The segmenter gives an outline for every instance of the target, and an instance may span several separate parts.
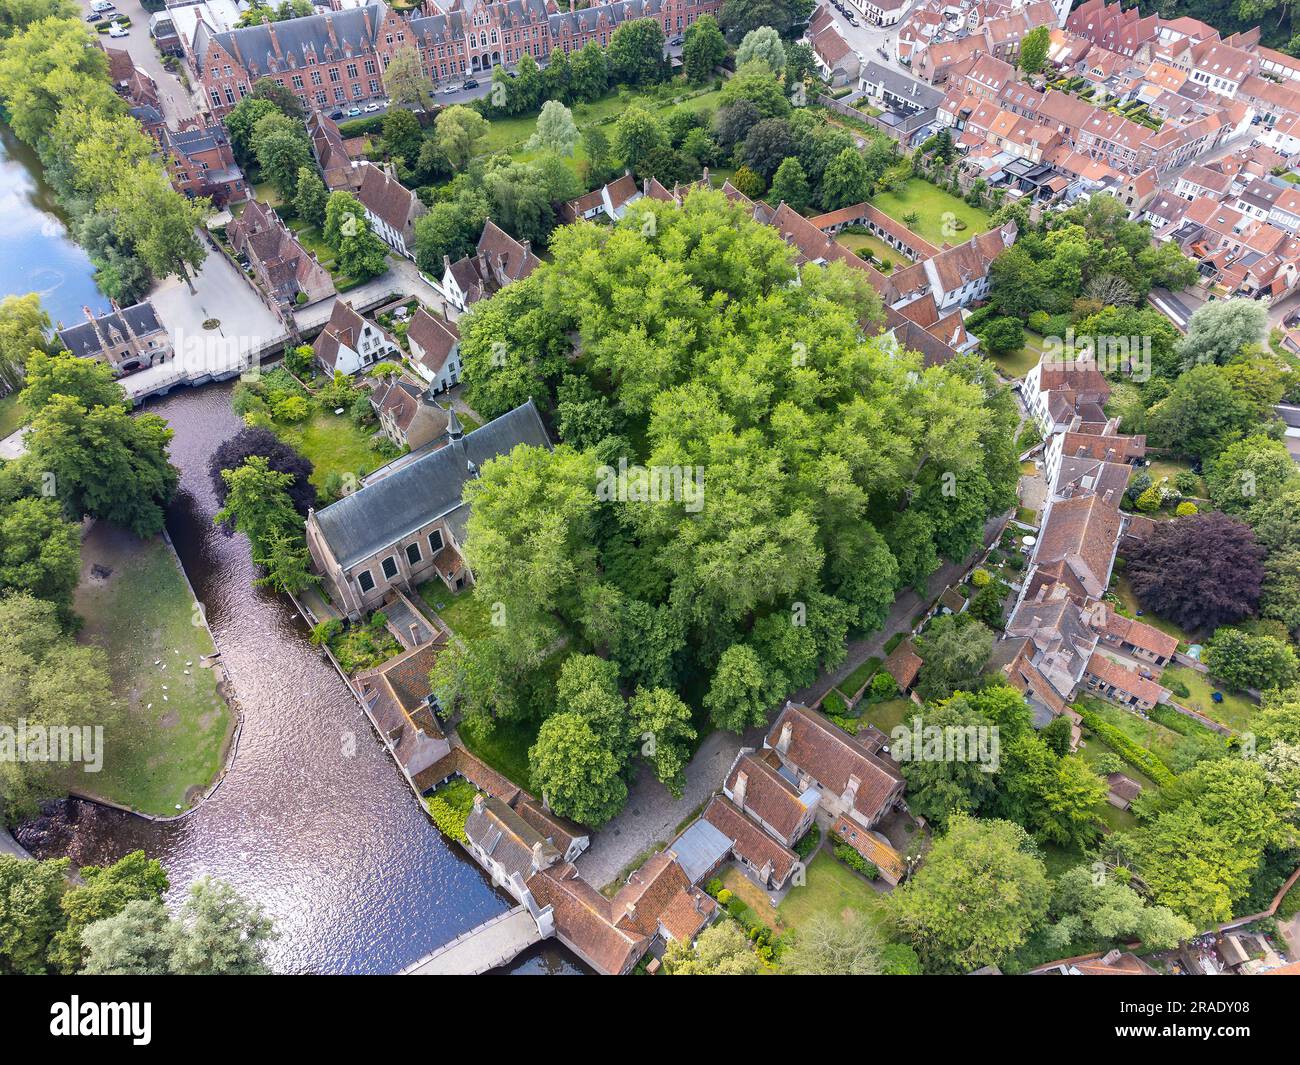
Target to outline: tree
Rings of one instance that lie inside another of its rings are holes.
[[[138,899],[130,902],[117,914],[101,919],[86,927],[80,938],[85,958],[81,972],[88,975],[172,975],[172,959],[176,949],[177,930],[164,904],[158,899]]]
[[[409,110],[393,107],[385,113],[382,125],[382,143],[384,152],[391,158],[402,160],[407,167],[413,169],[418,163],[423,143],[423,134],[418,118]]]
[[[827,165],[823,178],[821,193],[822,206],[828,211],[835,210],[868,200],[871,192],[871,178],[862,155],[854,148],[845,148]]]
[[[273,924],[260,905],[248,902],[229,884],[204,876],[193,884],[178,917],[178,942],[172,960],[173,971],[179,975],[260,975],[268,972],[265,955],[268,946],[276,937]]]
[[[12,591],[22,591],[56,604],[65,617],[70,616],[74,591],[79,581],[81,531],[79,526],[64,519],[58,502],[51,498],[25,497],[0,508],[0,595]]]
[[[27,440],[29,468],[42,471],[70,521],[79,521],[88,514],[123,526],[140,536],[154,536],[163,529],[165,509],[175,492],[180,474],[168,461],[168,448],[173,432],[161,417],[147,413],[132,418],[121,405],[86,407],[70,396],[55,394],[33,419]]]
[[[1021,40],[1018,64],[1023,73],[1032,75],[1041,71],[1047,56],[1050,45],[1050,34],[1047,26],[1039,26],[1027,33]]]
[[[762,119],[750,130],[738,152],[739,159],[765,181],[769,181],[781,163],[789,157],[793,149],[793,141],[789,123],[780,118]]]
[[[798,212],[802,212],[808,207],[811,193],[804,169],[797,158],[791,157],[783,160],[777,168],[772,180],[771,197],[775,202],[784,202]]]
[[[966,972],[984,965],[997,964],[1021,946],[1047,911],[1050,889],[1045,869],[1024,829],[1001,820],[979,821],[958,813],[945,834],[935,842],[924,865],[893,896],[893,913],[903,934],[917,950],[928,972]]]
[[[259,119],[253,128],[251,141],[253,152],[263,179],[271,181],[283,200],[292,199],[296,191],[299,172],[302,168],[312,169],[313,163],[310,143],[301,124],[277,112]]]
[[[784,92],[783,82],[776,77],[763,61],[755,60],[737,70],[736,74],[724,84],[719,99],[720,109],[744,101],[751,103],[763,118],[785,117],[791,112],[791,105]]]
[[[584,101],[594,101],[604,94],[608,88],[609,76],[605,50],[593,39],[571,57],[571,79],[575,98]]]
[[[736,51],[736,65],[737,69],[754,60],[764,63],[773,75],[784,73],[786,63],[786,55],[784,46],[777,31],[769,26],[764,26],[748,31]]]
[[[1023,323],[1017,318],[1011,317],[995,317],[983,321],[976,328],[977,334],[987,350],[994,355],[999,355],[1017,351],[1024,346],[1025,338]]]
[[[486,197],[475,191],[458,197],[454,202],[438,202],[426,213],[416,220],[414,227],[417,265],[425,272],[440,275],[446,258],[454,262],[474,252],[488,214]]]
[[[131,246],[156,277],[163,278],[174,273],[182,277],[194,293],[190,271],[199,269],[206,257],[206,248],[196,233],[212,206],[207,198],[189,199],[172,189],[168,176],[151,162],[142,162],[120,177],[114,190],[101,201],[102,207],[115,214],[117,234]],[[293,192],[292,182],[288,189],[288,196]]]
[[[160,900],[169,886],[168,876],[157,860],[148,859],[143,851],[137,850],[128,854],[109,867],[83,866],[79,871],[80,883],[71,886],[62,896],[61,905],[67,923],[52,939],[49,956],[50,963],[65,975],[81,970],[85,958],[81,934],[87,926],[118,914],[130,903],[137,900]]]
[[[863,915],[854,914],[846,919],[836,913],[819,915],[800,926],[793,944],[783,952],[782,969],[793,975],[839,976],[879,975],[883,969],[879,934]]]
[[[1300,474],[1284,443],[1261,435],[1254,435],[1228,445],[1208,467],[1205,478],[1209,499],[1223,512],[1250,520],[1251,511],[1263,502],[1300,487]]]
[[[658,118],[638,105],[633,105],[624,111],[615,125],[614,140],[614,149],[625,165],[638,174],[642,174],[644,165],[653,150],[665,146],[667,142],[664,128]]]
[[[925,664],[917,688],[918,693],[925,701],[946,698],[958,689],[969,690],[979,687],[979,677],[992,652],[993,633],[980,622],[957,615],[947,615],[935,619],[923,636],[918,638],[918,647]]]
[[[75,357],[66,352],[48,355],[40,351],[31,353],[26,366],[26,387],[20,395],[20,402],[23,408],[33,416],[45,408],[56,394],[71,397],[82,407],[109,406],[127,407],[125,392],[114,378],[111,366],[99,360]]]
[[[11,391],[18,391],[23,387],[25,366],[32,352],[44,352],[47,347],[46,337],[51,327],[49,316],[41,306],[39,294],[33,292],[22,296],[10,295],[0,300],[0,386]]]
[[[743,99],[724,107],[720,107],[713,117],[713,128],[715,137],[722,152],[731,153],[736,145],[743,141],[748,132],[762,117],[757,107],[749,101]]]
[[[765,193],[766,184],[762,178],[747,166],[742,165],[736,171],[732,179],[733,186],[740,192],[752,200],[758,199]]]
[[[764,697],[766,681],[762,663],[753,649],[743,644],[734,644],[723,653],[703,701],[715,725],[730,731],[741,732],[747,727],[765,722],[768,704]]]
[[[714,17],[706,14],[701,16],[686,29],[682,57],[685,76],[692,85],[700,85],[712,78],[714,70],[726,58],[727,48],[725,40]]]
[[[1175,449],[1191,457],[1203,460],[1213,459],[1235,436],[1245,435],[1271,416],[1270,408],[1281,396],[1281,390],[1255,398],[1237,389],[1233,371],[1239,367],[1220,367],[1209,363],[1194,366],[1177,378],[1166,397],[1154,404],[1148,412],[1148,431],[1153,443]]]
[[[633,732],[639,737],[642,753],[652,762],[657,777],[676,799],[681,797],[685,781],[685,767],[689,759],[691,742],[698,735],[691,723],[691,710],[673,691],[663,688],[639,689],[627,707]]]
[[[323,234],[325,241],[336,253],[336,264],[345,274],[358,279],[368,279],[383,273],[387,268],[387,247],[374,232],[362,206],[350,192],[338,190],[331,194],[326,204]]]
[[[272,101],[251,95],[247,95],[240,100],[224,119],[232,149],[238,162],[245,167],[254,159],[254,130],[259,122],[268,116],[285,114]]]
[[[47,973],[47,945],[65,921],[60,903],[68,886],[66,878],[69,863],[66,858],[53,861],[27,861],[8,854],[0,854],[0,973],[10,975],[39,975]]]
[[[610,80],[632,86],[647,84],[662,80],[666,71],[664,56],[665,42],[664,32],[658,20],[653,18],[642,18],[623,22],[617,26],[610,38],[607,50],[607,60]]]
[[[1088,866],[1078,866],[1062,874],[1053,885],[1051,909],[1055,924],[1049,927],[1053,942],[1066,949],[1072,941],[1092,936],[1120,944],[1136,937],[1147,950],[1167,950],[1175,948],[1195,934],[1195,927],[1167,907],[1149,904],[1133,887],[1109,876],[1099,882],[1094,870]]]
[[[737,923],[724,919],[713,924],[700,933],[693,944],[677,939],[671,941],[664,956],[665,968],[670,975],[756,975],[760,969],[758,957]]]
[[[253,452],[238,467],[221,469],[219,473],[226,486],[225,502],[214,517],[214,523],[227,526],[244,533],[249,539],[254,560],[261,564],[276,538],[299,526],[300,521],[289,493],[289,486],[294,483],[295,474],[279,472],[271,467],[265,456]]]
[[[564,104],[554,100],[548,100],[543,105],[537,121],[536,131],[526,144],[532,150],[540,149],[550,151],[561,156],[571,156],[580,136],[571,112]]]
[[[1205,662],[1213,675],[1231,687],[1238,689],[1290,688],[1300,677],[1300,664],[1289,643],[1272,636],[1249,634],[1241,630],[1224,626],[1218,629],[1207,645],[1205,651]]]
[[[1258,606],[1262,584],[1264,552],[1245,523],[1220,513],[1204,513],[1158,523],[1149,538],[1130,550],[1125,574],[1144,609],[1176,623],[1188,631],[1213,631],[1220,625],[1237,622],[1253,614]]]
[[[1184,369],[1206,365],[1225,365],[1231,361],[1247,346],[1260,344],[1267,328],[1267,307],[1256,300],[1240,298],[1203,303],[1193,314],[1188,323],[1187,332],[1178,348]]]
[[[486,120],[476,111],[466,106],[457,104],[449,107],[439,113],[435,125],[437,142],[455,171],[464,170],[473,155],[478,141],[488,132],[489,126]]]
[[[788,33],[794,25],[807,19],[813,6],[805,0],[725,0],[722,9],[721,24],[731,39],[738,40],[750,31],[763,26],[774,27],[778,32]]]
[[[295,212],[299,218],[313,226],[319,227],[323,225],[329,193],[323,182],[313,169],[305,166],[299,169],[293,203]]]
[[[264,76],[253,83],[251,94],[254,98],[270,101],[284,114],[292,119],[301,120],[305,117],[304,106],[290,87],[281,83],[272,77]]]
[[[422,69],[418,50],[413,45],[403,44],[394,49],[388,64],[383,73],[384,87],[393,105],[399,108],[411,110],[424,107],[428,104],[430,91],[429,82]]]
[[[627,796],[626,786],[620,775],[619,761],[603,746],[589,723],[578,713],[562,712],[549,717],[543,724],[528,755],[533,782],[557,813],[594,827],[604,824],[622,808]]]
[[[909,807],[942,829],[958,813],[977,814],[995,795],[996,779],[987,766],[974,759],[932,759],[914,756],[901,759],[902,774],[907,782]],[[927,708],[921,717],[923,729],[974,729],[989,726],[988,720],[971,706],[964,695],[959,694]],[[920,744],[923,733],[912,736],[912,743]],[[912,729],[912,722],[903,723]]]

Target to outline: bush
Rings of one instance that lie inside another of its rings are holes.
[[[847,708],[843,700],[836,691],[831,691],[824,696],[822,703],[822,712],[830,717],[846,716],[847,712]]]
[[[465,822],[472,809],[477,789],[469,781],[458,779],[445,785],[426,800],[426,806],[436,825],[448,836],[461,842],[466,842]]]
[[[886,642],[884,646],[884,650],[886,654],[891,654],[903,640],[906,634],[900,632],[892,635]]]
[[[977,568],[972,572],[971,579],[971,584],[976,588],[983,588],[990,584],[992,578],[988,571],[982,568]]]
[[[1149,513],[1157,511],[1163,503],[1163,494],[1159,488],[1153,485],[1142,491],[1137,498],[1134,505],[1140,512]]]
[[[708,895],[717,900],[723,891],[727,890],[723,887],[723,881],[717,877],[713,877],[705,884],[705,890]]]
[[[878,879],[879,871],[875,865],[864,858],[853,848],[836,836],[832,834],[833,846],[833,853],[835,858],[871,880]]]
[[[1181,470],[1175,475],[1174,482],[1177,489],[1183,495],[1193,495],[1197,493],[1199,485],[1197,476],[1189,470]]]
[[[1174,780],[1174,775],[1164,763],[1150,751],[1139,745],[1126,734],[1103,720],[1097,713],[1081,705],[1076,705],[1075,709],[1079,713],[1085,727],[1101,739],[1130,764],[1145,774],[1160,787],[1170,786]]]
[[[1181,517],[1189,516],[1197,514],[1200,511],[1196,504],[1190,501],[1183,501],[1178,504],[1175,509],[1175,515]]]
[[[343,628],[341,620],[335,618],[331,618],[318,623],[313,627],[310,638],[312,645],[319,646],[329,643]]]
[[[884,700],[892,697],[897,694],[898,688],[894,678],[887,672],[882,669],[873,677],[870,690],[873,697],[879,700]]]
[[[793,849],[800,859],[805,861],[817,848],[821,840],[821,832],[819,826],[813,824],[805,835],[796,842]]]

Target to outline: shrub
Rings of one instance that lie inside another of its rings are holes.
[[[714,877],[709,880],[704,887],[707,894],[715,899],[719,899],[722,892],[726,891],[720,878]]]
[[[817,848],[821,840],[821,829],[814,823],[805,835],[796,842],[793,849],[800,859],[805,861]]]
[[[873,677],[871,684],[871,693],[873,697],[882,700],[890,698],[897,694],[898,689],[895,680],[888,672],[881,670]]]
[[[824,696],[822,704],[822,712],[830,717],[845,716],[847,712],[847,708],[843,700],[836,691],[831,691]]]
[[[725,908],[734,896],[730,889],[721,888],[715,896],[718,903]]]
[[[1157,486],[1152,485],[1143,491],[1137,498],[1134,505],[1140,512],[1151,513],[1159,509],[1163,502],[1163,494]]]
[[[274,407],[274,415],[277,420],[293,423],[300,422],[306,419],[310,412],[310,403],[302,396],[293,395],[285,397],[277,402]]]
[[[875,865],[864,858],[852,847],[837,837],[831,836],[834,841],[833,854],[840,861],[871,880],[878,879],[879,871]]]
[[[1081,705],[1076,705],[1075,709],[1079,713],[1084,725],[1129,763],[1152,779],[1160,787],[1170,786],[1174,780],[1174,775],[1164,763],[1150,751],[1139,745],[1126,734],[1103,720],[1097,713]]]
[[[342,622],[336,618],[330,618],[320,622],[313,627],[310,638],[312,644],[318,646],[328,643],[342,630]]]
[[[992,578],[988,571],[982,568],[977,568],[972,572],[971,579],[971,584],[978,588],[982,588],[986,586],[990,583]]]
[[[433,795],[426,799],[426,806],[434,822],[444,834],[461,842],[466,842],[465,823],[473,807],[473,801],[477,790],[468,781],[457,780],[441,788]]]
[[[1181,470],[1175,475],[1174,482],[1176,487],[1181,494],[1186,495],[1193,495],[1198,491],[1199,487],[1198,479],[1195,474],[1188,470]]]
[[[1178,504],[1175,509],[1176,516],[1182,517],[1194,515],[1198,513],[1199,509],[1196,504],[1190,501],[1183,501]]]

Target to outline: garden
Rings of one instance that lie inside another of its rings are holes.
[[[972,206],[964,200],[919,177],[912,177],[891,191],[876,193],[872,199],[873,205],[937,247],[941,247],[944,243],[957,244],[991,228],[991,215],[981,208]],[[949,214],[955,219],[955,231],[947,225]],[[915,214],[915,224],[909,224],[907,219]]]
[[[349,676],[361,671],[378,667],[402,651],[401,645],[387,628],[387,616],[381,611],[375,611],[367,622],[347,625],[335,617],[318,623],[312,630],[311,641],[317,646],[326,645],[334,655],[343,671]]]

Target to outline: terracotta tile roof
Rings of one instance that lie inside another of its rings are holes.
[[[911,638],[907,637],[898,644],[885,660],[883,667],[895,681],[901,689],[906,690],[914,684],[924,662],[917,652]]]
[[[756,869],[769,869],[774,882],[780,884],[785,882],[798,859],[793,851],[779,843],[743,814],[728,800],[721,796],[715,796],[701,816],[733,842],[733,853]]]
[[[902,777],[895,767],[867,750],[819,715],[798,704],[788,703],[766,736],[766,744],[780,753],[783,761],[807,773],[823,787],[840,797],[850,788],[852,777],[858,781],[853,799],[853,807],[870,821],[877,820],[898,793]],[[788,743],[783,748],[781,741],[789,725]]]
[[[738,802],[745,812],[757,817],[786,839],[791,839],[800,827],[808,811],[798,791],[769,764],[748,754],[742,754],[737,759],[725,783],[725,787],[735,801],[738,782],[742,773],[746,778],[743,802]]]
[[[562,818],[543,808],[539,802],[522,792],[514,806],[516,813],[544,838],[548,840],[562,853],[566,853],[574,841],[588,834],[581,826]]]
[[[362,167],[362,177],[355,196],[361,204],[400,233],[406,231],[414,214],[419,213],[419,202],[414,193],[378,166],[367,164]]]
[[[420,349],[418,361],[436,376],[440,371],[459,340],[459,333],[455,324],[432,315],[421,306],[412,318],[407,331],[408,339]]]
[[[1163,657],[1172,657],[1177,651],[1178,639],[1146,623],[1119,614],[1102,604],[1106,612],[1105,629],[1106,634],[1115,640],[1125,642]]]
[[[1159,703],[1167,694],[1167,690],[1157,683],[1141,676],[1137,671],[1123,666],[1104,655],[1095,652],[1088,661],[1087,672],[1104,683],[1152,704]]]
[[[571,863],[551,867],[528,878],[527,885],[540,906],[552,906],[558,936],[586,961],[603,974],[614,975],[627,971],[643,955],[649,944],[649,936],[617,927],[612,921],[609,901],[578,875]]]
[[[890,845],[876,838],[872,833],[841,815],[836,820],[831,830],[865,859],[873,864],[894,883],[901,881],[906,871],[906,864],[902,856]]]
[[[1087,494],[1059,500],[1052,505],[1035,547],[1034,561],[1039,562],[1067,561],[1093,597],[1100,597],[1106,590],[1122,526],[1122,518],[1118,510],[1119,496],[1108,502],[1101,495]]]
[[[508,876],[518,875],[526,880],[536,872],[560,860],[562,856],[554,845],[549,843],[513,809],[500,799],[480,794],[475,797],[473,807],[465,822],[465,833],[468,840],[485,852],[504,869]]]
[[[666,915],[672,924],[664,926],[671,936],[689,943],[706,923],[714,907],[701,902],[708,897],[693,885],[672,851],[662,851],[652,856],[632,874],[610,903],[610,913],[614,924],[625,932],[650,937],[657,935]]]

